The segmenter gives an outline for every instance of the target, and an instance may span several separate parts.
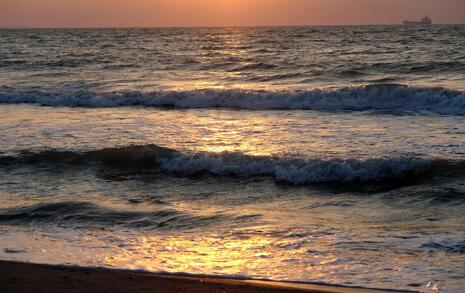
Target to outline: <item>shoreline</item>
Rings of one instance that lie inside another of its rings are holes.
[[[256,292],[279,293],[307,292],[318,293],[364,293],[415,292],[413,291],[404,291],[356,288],[339,286],[299,283],[234,279],[218,277],[204,277],[176,274],[164,274],[100,268],[86,268],[74,266],[36,264],[10,261],[0,261],[0,290],[5,293],[14,292],[136,292],[158,292],[162,293],[181,292],[198,293],[203,292],[210,293],[247,293]]]

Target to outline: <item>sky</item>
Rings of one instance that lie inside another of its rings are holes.
[[[406,19],[419,19],[426,15],[430,15],[435,23],[465,23],[465,0],[0,0],[0,27],[134,27],[197,26],[251,26],[258,25],[262,26],[275,25],[355,25],[378,24],[399,24]]]

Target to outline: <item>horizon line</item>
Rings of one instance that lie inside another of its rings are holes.
[[[0,29],[70,29],[152,29],[175,28],[244,28],[267,28],[290,27],[358,27],[365,26],[363,27],[372,26],[405,26],[401,23],[390,23],[388,24],[288,24],[284,25],[280,24],[274,25],[212,25],[184,26],[183,25],[179,26],[170,25],[164,26],[28,26],[24,25],[14,26],[0,26]],[[440,25],[465,25],[465,23],[434,23],[429,26]]]

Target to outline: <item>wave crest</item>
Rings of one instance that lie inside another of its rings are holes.
[[[69,93],[63,92],[28,91],[19,91],[12,89],[7,89],[0,92],[0,103],[10,104],[23,103],[32,103],[47,106],[96,107],[120,107],[137,106],[190,109],[203,108],[225,108],[259,110],[312,110],[335,111],[390,111],[394,113],[410,113],[421,114],[428,113],[446,115],[465,115],[465,96],[464,92],[440,88],[418,88],[395,84],[375,84],[362,87],[351,87],[334,90],[327,90],[317,89],[305,91],[284,91],[278,92],[272,91],[224,90],[208,90],[153,92],[140,92],[136,91],[126,92],[101,93],[81,91]]]
[[[132,173],[138,174],[146,172],[170,174],[178,176],[211,175],[230,177],[272,177],[276,182],[292,185],[337,184],[353,186],[371,184],[395,186],[408,184],[427,177],[436,172],[443,172],[443,169],[453,169],[450,162],[445,162],[414,158],[382,158],[365,160],[349,159],[293,159],[281,157],[253,156],[240,153],[227,152],[223,153],[184,153],[154,145],[143,145],[84,152],[46,151],[38,153],[22,153],[17,156],[0,158],[0,165],[10,165],[39,164],[43,165],[58,164],[62,166],[78,164],[94,164],[107,172],[123,170],[125,174]]]

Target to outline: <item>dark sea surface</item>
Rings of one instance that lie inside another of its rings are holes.
[[[420,290],[424,292],[458,292],[465,287],[465,25],[409,27],[395,26],[352,27],[101,29],[0,30],[0,259],[169,272],[312,282],[382,288]]]

